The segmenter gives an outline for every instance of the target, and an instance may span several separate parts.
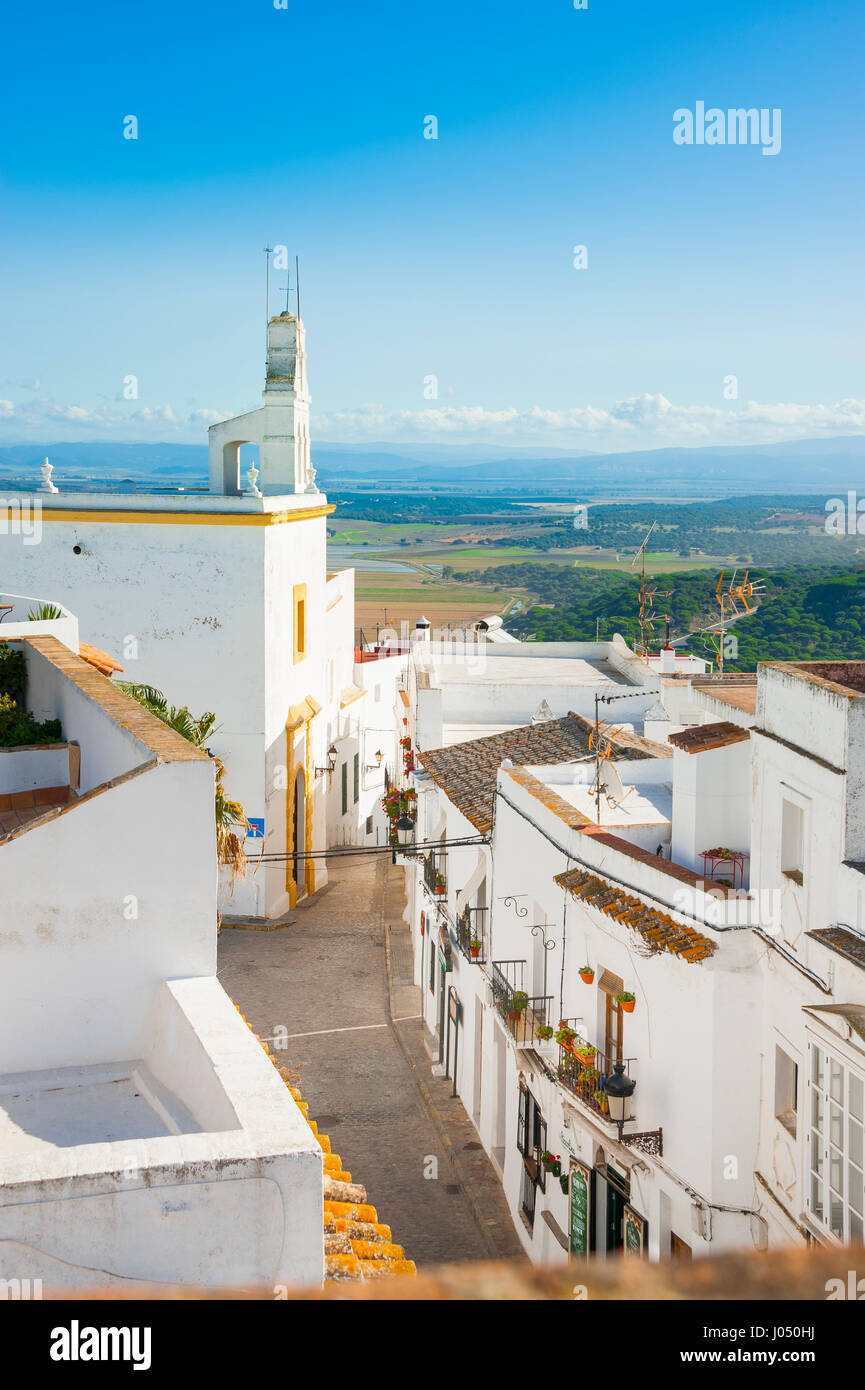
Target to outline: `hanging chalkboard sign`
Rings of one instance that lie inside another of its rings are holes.
[[[571,1160],[570,1171],[569,1216],[569,1249],[571,1254],[586,1256],[589,1252],[589,1236],[591,1212],[591,1175],[589,1170],[575,1160]]]

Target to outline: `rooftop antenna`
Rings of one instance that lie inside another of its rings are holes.
[[[269,281],[270,257],[273,252],[273,248],[267,246],[263,249],[266,256],[266,315],[265,313],[266,326],[269,322]]]
[[[658,524],[654,521],[630,563],[633,568],[639,555],[641,562],[641,582],[639,592],[639,615],[640,647],[638,655],[645,657],[649,655],[645,631],[653,632],[655,619],[654,608],[654,599],[659,592],[663,598],[669,596],[672,591],[661,591],[647,588],[645,564],[647,544]]]
[[[297,318],[300,319],[300,291],[299,268],[299,258],[296,254],[296,294],[297,314]]]
[[[287,315],[290,311],[289,303],[290,287],[290,274],[287,272],[287,283],[285,287],[285,308],[283,312]]]
[[[734,568],[726,587],[722,588],[726,571],[722,570],[716,586],[715,597],[722,613],[718,624],[705,631],[718,640],[711,645],[715,651],[720,675],[724,675],[725,642],[726,632],[732,622],[753,612],[755,607],[749,600],[759,597],[764,593],[765,585],[762,580],[753,581],[749,580],[749,570],[745,571],[744,578],[737,583],[736,578],[738,570]]]

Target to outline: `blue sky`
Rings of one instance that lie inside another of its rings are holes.
[[[275,4],[270,0],[72,6],[54,1],[7,10],[0,70],[0,306],[0,439],[203,439],[207,421],[255,406],[263,383],[264,244],[300,252],[315,430],[319,439],[530,442],[606,449],[865,432],[862,335],[863,131],[858,99],[865,23],[861,0],[737,0],[705,6],[690,0],[592,0],[580,11],[568,0],[441,0],[437,5]],[[677,146],[672,140],[674,110],[706,106],[782,109],[782,151],[772,158],[754,146]],[[139,139],[123,140],[123,117],[138,116]],[[138,377],[139,399],[122,399],[123,378]],[[588,247],[588,269],[573,268],[573,246]],[[425,116],[436,115],[439,139],[423,139]],[[438,399],[424,398],[424,378],[438,377]],[[723,395],[727,376],[738,377],[738,399]]]

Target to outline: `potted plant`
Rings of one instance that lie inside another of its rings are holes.
[[[572,1050],[574,1055],[581,1064],[585,1066],[592,1066],[598,1050],[592,1045],[582,1041],[576,1042],[572,1042]]]
[[[565,1024],[561,1024],[555,1035],[555,1040],[560,1046],[566,1050],[570,1050],[573,1042],[577,1035],[575,1031]]]
[[[569,1192],[570,1177],[569,1173],[565,1173],[560,1176],[560,1183],[562,1191],[567,1196]]]
[[[602,1089],[596,1089],[593,1094],[593,1098],[601,1111],[606,1114],[609,1108],[608,1101],[606,1094]]]
[[[553,1037],[553,1028],[551,1025],[543,1024],[538,1026],[537,1030],[538,1038],[543,1042],[547,1042]]]
[[[590,1066],[582,1068],[579,1073],[578,1080],[580,1086],[587,1090],[595,1086],[600,1079],[600,1074],[596,1068]]]
[[[437,872],[435,876],[434,885],[435,894],[441,896],[445,894],[446,890],[446,885],[444,877],[441,873]]]
[[[470,940],[470,948],[471,958],[476,960],[479,955],[482,945],[481,939],[473,936]]]
[[[594,979],[594,971],[592,967],[587,964],[580,968],[579,973],[581,980],[587,985],[592,983]]]
[[[635,997],[633,993],[625,991],[616,995],[615,998],[616,1002],[620,1004],[623,1012],[628,1013],[633,1013],[635,1006]]]
[[[507,1004],[508,1017],[512,1025],[515,1026],[519,1024],[522,1013],[526,1009],[528,1001],[528,995],[523,991],[516,991],[509,998]]]
[[[552,1155],[551,1151],[545,1150],[542,1156],[542,1163],[546,1172],[551,1173],[557,1177],[561,1177],[561,1157]]]

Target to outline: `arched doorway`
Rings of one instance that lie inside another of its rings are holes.
[[[297,770],[294,786],[291,839],[293,876],[298,898],[306,894],[306,860],[302,857],[306,849],[306,790],[304,769],[302,767]]]

